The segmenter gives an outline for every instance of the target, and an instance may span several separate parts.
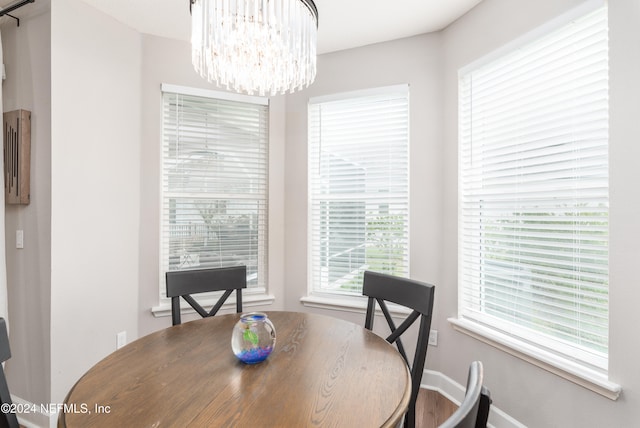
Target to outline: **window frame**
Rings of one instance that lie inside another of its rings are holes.
[[[544,346],[533,344],[525,340],[515,340],[512,333],[505,334],[494,328],[483,324],[480,318],[476,320],[465,318],[462,314],[463,286],[459,271],[458,317],[449,318],[449,321],[455,329],[529,362],[614,400],[618,397],[621,391],[621,386],[609,380],[607,370],[597,366],[561,356]],[[583,17],[600,8],[605,8],[606,14],[606,4],[600,0],[587,2],[547,23],[490,54],[464,67],[459,70],[459,82],[468,73],[485,65],[493,62],[515,51],[526,48],[526,45],[568,24],[573,20]],[[462,207],[459,201],[458,210],[458,225],[462,220]],[[459,186],[462,186],[462,164],[458,172]],[[458,248],[459,253],[463,248],[460,241]],[[462,134],[459,133],[460,144],[462,144]],[[462,239],[461,232],[458,239]],[[461,91],[459,97],[463,96]]]
[[[406,182],[404,205],[406,212],[406,221],[403,225],[406,242],[403,262],[405,266],[404,276],[408,276],[410,271],[409,263],[410,259],[409,249],[410,239],[410,177],[409,173],[410,133],[410,96],[408,83],[390,86],[378,87],[315,97],[309,99],[308,108],[308,141],[309,153],[307,161],[310,169],[313,161],[311,152],[312,140],[311,131],[312,105],[319,105],[324,103],[341,102],[352,102],[369,97],[383,96],[398,97],[402,94],[406,99],[406,166],[405,170]],[[332,292],[315,287],[313,278],[314,248],[313,230],[314,216],[311,169],[308,173],[308,216],[307,231],[309,244],[307,253],[308,283],[308,295],[300,299],[306,306],[354,311],[360,312],[366,308],[366,303],[361,294],[361,290],[350,292]],[[405,314],[405,309],[393,307],[391,311],[400,314]],[[326,201],[332,200],[333,196],[327,196]]]
[[[270,161],[269,156],[269,98],[247,95],[162,83],[160,92],[161,104],[161,111],[164,112],[164,93],[173,93],[186,96],[202,97],[226,101],[238,102],[266,106],[267,110],[265,165],[265,183],[263,204],[265,205],[260,216],[264,216],[264,227],[259,230],[258,234],[259,238],[264,237],[264,242],[259,245],[263,248],[264,256],[264,261],[261,268],[263,275],[262,281],[256,286],[246,288],[243,292],[243,304],[252,306],[256,305],[271,304],[275,299],[273,295],[268,294],[269,264],[269,178]],[[164,257],[163,220],[164,215],[165,191],[163,182],[165,178],[164,166],[164,132],[160,131],[160,135],[159,178],[159,213],[160,217],[159,226],[159,304],[151,309],[153,315],[158,317],[171,315],[171,299],[166,297],[165,271],[167,267]],[[212,307],[217,301],[221,293],[201,293],[198,298],[199,303],[206,309]],[[186,313],[195,313],[191,306],[181,300],[181,312]],[[223,306],[223,310],[235,308],[235,299],[233,295]],[[162,118],[161,125],[165,122]]]

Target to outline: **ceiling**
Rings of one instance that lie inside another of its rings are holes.
[[[482,0],[314,0],[319,11],[318,52],[325,53],[441,30],[478,4]],[[188,0],[81,0],[142,33],[182,40],[190,40],[190,27],[189,4]],[[0,4],[13,3],[6,0],[1,0]],[[33,7],[28,4],[25,8]]]

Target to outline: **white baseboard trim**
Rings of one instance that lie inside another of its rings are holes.
[[[421,383],[421,387],[427,389],[435,391],[448,399],[457,405],[459,405],[464,397],[465,387],[459,384],[445,375],[439,372],[431,370],[424,370]],[[488,427],[493,428],[526,428],[526,426],[507,414],[496,406],[494,401],[491,406],[489,416]]]
[[[14,404],[19,408],[28,409],[27,411],[17,414],[18,423],[26,428],[55,428],[57,425],[57,414],[46,413],[42,411],[44,406],[37,405],[12,394],[11,398]]]

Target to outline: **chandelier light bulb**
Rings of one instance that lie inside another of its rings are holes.
[[[316,77],[316,52],[318,16],[316,6],[312,0],[190,0],[192,20],[192,61],[195,69],[202,77],[219,86],[236,92],[262,96],[289,93],[308,87]]]

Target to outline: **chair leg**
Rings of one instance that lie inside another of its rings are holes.
[[[410,403],[406,414],[404,420],[404,427],[407,428],[415,428],[415,403]]]
[[[480,400],[476,422],[476,428],[486,428],[491,404],[492,402],[489,390],[483,386],[481,395]]]

